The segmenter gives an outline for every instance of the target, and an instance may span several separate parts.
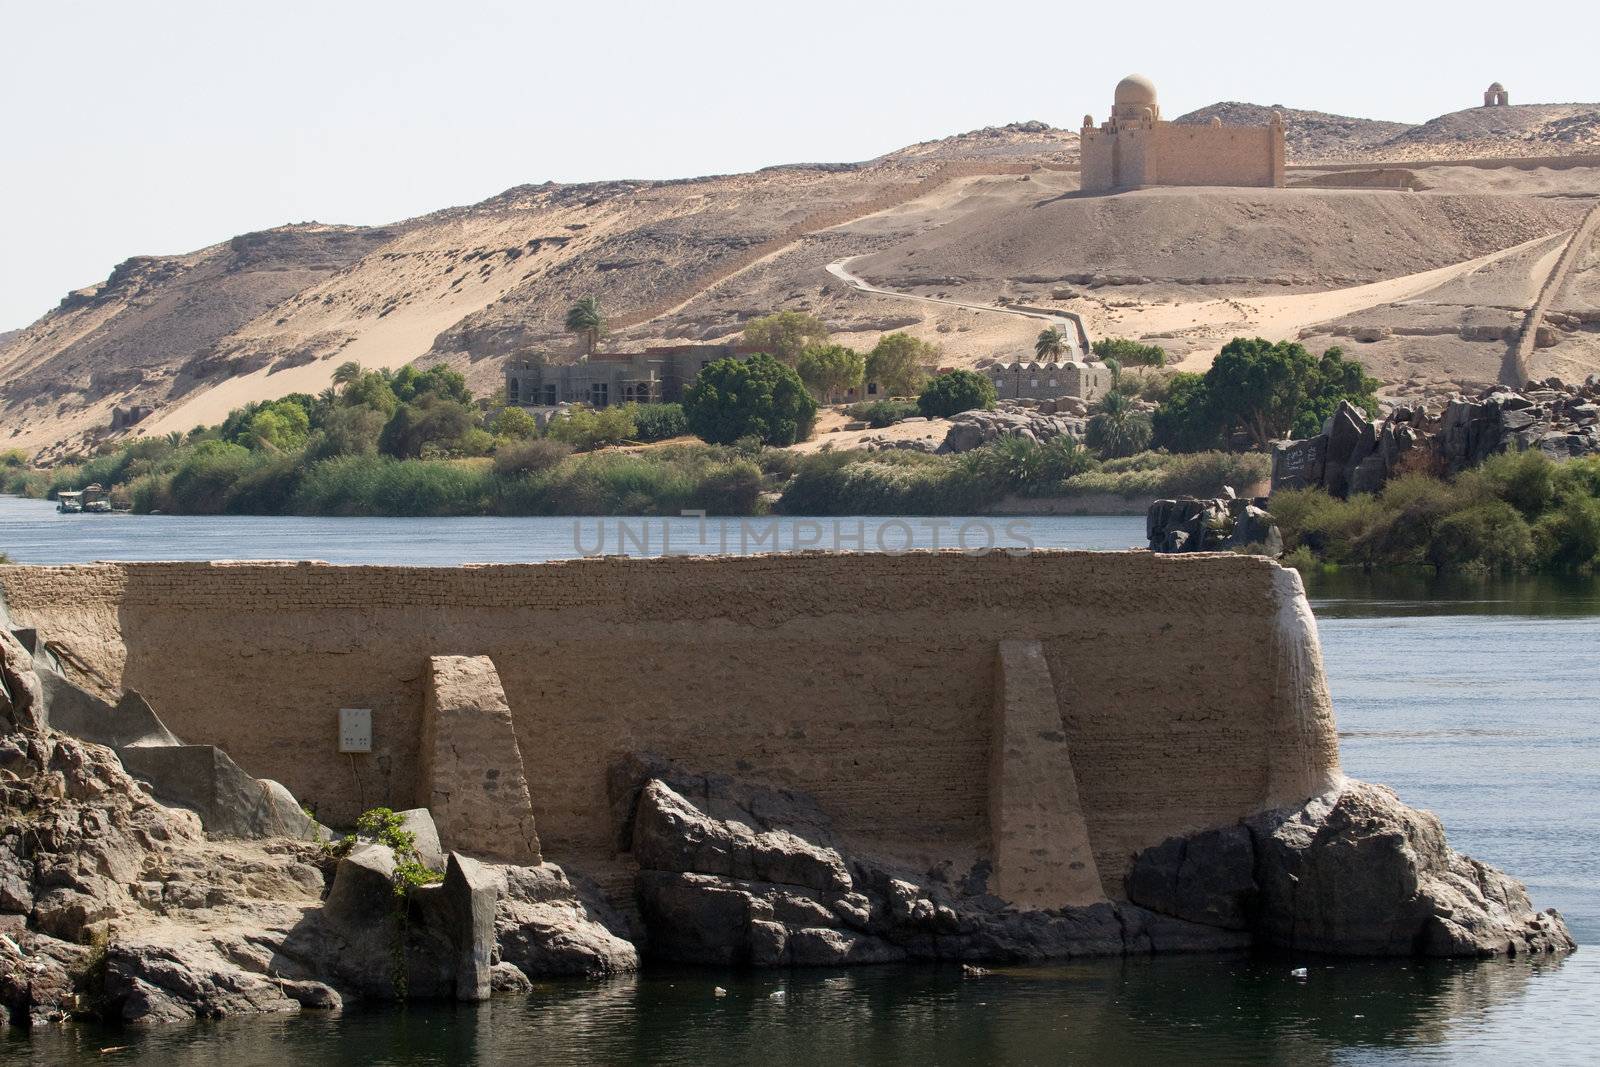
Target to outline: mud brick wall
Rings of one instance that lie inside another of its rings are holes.
[[[584,560],[549,564],[443,568],[254,563],[159,563],[0,568],[0,584],[16,626],[38,626],[115,686],[139,689],[181,739],[224,747],[246,771],[281,781],[329,822],[348,822],[366,806],[416,804],[421,728],[430,655],[491,656],[508,696],[546,857],[608,854],[614,844],[605,788],[605,769],[624,751],[654,751],[684,766],[804,789],[815,795],[848,839],[920,862],[969,862],[989,849],[988,782],[999,641],[1039,641],[1050,668],[1095,857],[1112,892],[1131,852],[1175,832],[1227,822],[1272,803],[1303,800],[1338,775],[1336,736],[1314,630],[1296,574],[1261,558],[1040,551],[1029,556],[938,554]],[[374,709],[372,755],[337,753],[339,707]]]

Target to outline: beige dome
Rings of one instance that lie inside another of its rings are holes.
[[[1157,101],[1156,88],[1151,80],[1143,75],[1131,74],[1120,81],[1116,86],[1114,98],[1114,105],[1153,106]]]
[[[1488,88],[1487,92],[1504,92],[1505,90],[1503,85],[1497,81],[1491,84]]]

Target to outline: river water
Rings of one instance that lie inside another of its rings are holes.
[[[547,983],[529,999],[286,1018],[244,1019],[136,1033],[82,1026],[37,1034],[0,1036],[0,1061],[45,1064],[120,1062],[160,1065],[553,1063],[783,1064],[1142,1063],[1183,1060],[1235,1063],[1594,1063],[1600,1056],[1600,583],[1593,579],[1462,582],[1341,575],[1308,582],[1338,714],[1346,772],[1391,786],[1408,802],[1440,814],[1455,847],[1522,877],[1538,906],[1561,909],[1584,950],[1557,961],[1358,961],[1274,955],[1098,961],[1051,967],[1003,968],[978,979],[944,967],[886,967],[834,972],[653,971],[606,985]],[[951,547],[965,520],[800,520],[577,520],[565,519],[350,519],[57,516],[47,503],[0,498],[0,550],[28,564],[121,559],[314,558],[337,562],[435,564],[568,558],[597,550],[645,552],[830,547],[838,535],[846,548]],[[1138,517],[983,519],[997,547],[1126,548],[1142,539]],[[969,525],[967,547],[981,547],[984,531]]]

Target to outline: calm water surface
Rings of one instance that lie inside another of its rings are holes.
[[[1585,949],[1561,961],[1467,963],[1346,961],[1282,956],[1108,961],[1003,970],[976,980],[940,967],[868,968],[845,972],[751,973],[666,970],[599,986],[552,984],[525,1001],[349,1013],[337,1018],[250,1019],[137,1033],[84,1027],[0,1040],[0,1060],[44,1064],[119,1062],[163,1065],[551,1063],[555,1064],[1142,1063],[1180,1060],[1237,1063],[1594,1063],[1600,1056],[1600,587],[1594,580],[1451,583],[1338,576],[1310,582],[1338,713],[1346,772],[1393,786],[1407,802],[1439,813],[1456,847],[1512,871],[1527,882],[1537,905],[1561,909]],[[0,548],[21,562],[77,562],[98,559],[316,558],[336,562],[436,564],[569,558],[594,549],[599,521],[556,519],[308,519],[57,516],[47,504],[0,498]],[[1028,538],[1041,547],[1125,548],[1141,540],[1142,519],[1112,517],[1026,519]],[[913,545],[948,544],[951,529],[908,519]],[[895,549],[906,536],[888,520],[861,520],[869,548],[880,530]],[[673,520],[672,547],[686,551],[703,528],[693,520]],[[790,520],[759,520],[778,527],[782,548],[813,535]],[[738,551],[738,525],[709,523],[712,546],[725,534]]]

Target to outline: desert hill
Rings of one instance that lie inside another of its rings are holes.
[[[1316,162],[1354,157],[1411,129],[1406,123],[1350,117],[1317,111],[1286,108],[1280,105],[1266,106],[1227,100],[1179,116],[1174,122],[1204,126],[1216,117],[1223,125],[1259,126],[1268,124],[1273,110],[1282,114],[1285,125],[1285,156],[1291,162]]]
[[[146,408],[137,432],[185,430],[250,400],[326,387],[332,368],[350,358],[372,367],[447,361],[483,392],[496,387],[503,358],[537,351],[561,359],[577,350],[560,319],[576,296],[596,294],[611,317],[613,346],[731,339],[751,316],[786,307],[821,315],[845,342],[869,347],[883,331],[902,328],[941,344],[949,364],[1026,356],[1040,323],[1012,312],[934,305],[924,297],[1047,305],[1080,313],[1093,331],[1159,337],[1176,354],[1203,361],[1228,331],[1377,330],[1357,320],[1386,301],[1409,307],[1417,293],[1478,259],[1570,232],[1600,194],[1600,171],[1581,163],[1500,168],[1427,166],[1435,158],[1484,157],[1487,142],[1512,157],[1582,152],[1598,120],[1591,105],[1523,105],[1446,115],[1420,127],[1287,109],[1291,160],[1407,159],[1418,194],[1358,189],[1156,190],[1101,199],[1076,195],[1077,133],[1034,121],[997,126],[910,146],[866,163],[781,166],[735,176],[519,186],[490,199],[375,228],[305,224],[249,234],[182,256],[132,258],[0,345],[0,444],[58,457]],[[1421,385],[1478,379],[1495,358],[1483,347],[1461,368],[1439,329],[1415,347],[1422,365],[1404,363],[1405,308],[1387,317],[1387,340],[1368,346],[1375,367]],[[1229,101],[1190,113],[1180,121],[1264,122],[1268,108]],[[825,269],[846,260],[856,274],[906,295],[868,294]],[[1549,350],[1547,359],[1573,371],[1591,362],[1585,347]],[[1528,285],[1551,263],[1548,248],[1528,261]],[[1496,296],[1495,322],[1516,315],[1512,296]],[[1458,299],[1488,301],[1483,286]]]
[[[1078,158],[1078,131],[1053,127],[1041,121],[1033,120],[998,126],[990,126],[941,139],[918,143],[884,155],[874,162],[949,160],[1025,160],[1048,164],[1075,164]]]

